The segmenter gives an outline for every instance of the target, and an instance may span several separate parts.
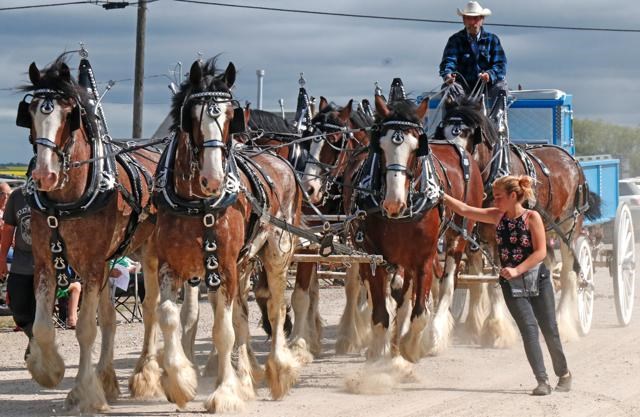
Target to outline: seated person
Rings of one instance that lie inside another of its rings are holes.
[[[81,280],[78,274],[72,269],[70,268],[70,283],[68,287],[64,289],[58,289],[56,296],[58,300],[59,312],[60,319],[65,322],[65,328],[72,330],[76,328],[78,316],[78,312],[81,290]]]
[[[109,277],[110,284],[115,288],[115,294],[119,295],[118,289],[119,290],[125,293],[136,283],[129,279],[133,276],[138,278],[138,294],[141,302],[144,301],[145,290],[144,289],[144,284],[142,276],[138,276],[136,274],[140,267],[140,263],[134,261],[127,257],[121,257],[113,261],[109,261],[110,272]]]

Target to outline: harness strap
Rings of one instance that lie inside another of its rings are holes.
[[[66,251],[66,246],[59,231],[59,222],[55,209],[48,210],[47,223],[51,233],[50,238],[50,247],[53,267],[54,267],[57,284],[61,289],[66,289],[70,284],[69,264],[67,260]]]
[[[203,257],[205,276],[205,283],[209,290],[214,292],[218,290],[222,282],[222,278],[218,270],[219,264],[216,253],[217,247],[215,229],[216,215],[221,211],[206,205],[204,209],[205,213],[202,219],[204,228],[203,237],[203,242],[202,246],[203,250]]]

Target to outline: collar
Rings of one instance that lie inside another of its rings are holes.
[[[475,40],[478,41],[480,40],[482,33],[483,35],[483,31],[482,26],[480,30],[478,33],[475,37]],[[465,28],[464,32],[469,40],[473,39],[473,35],[470,34]]]

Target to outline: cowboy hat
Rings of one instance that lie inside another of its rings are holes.
[[[487,16],[491,15],[491,10],[487,8],[483,8],[478,2],[474,1],[469,1],[462,10],[458,8],[456,13],[460,16]]]

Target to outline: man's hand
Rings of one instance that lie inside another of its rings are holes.
[[[479,74],[479,78],[488,83],[489,81],[490,83],[490,76],[487,72],[483,72]]]
[[[456,78],[456,74],[454,74],[448,73],[450,74],[446,74],[445,77],[444,81],[446,84],[450,84],[454,83]]]

